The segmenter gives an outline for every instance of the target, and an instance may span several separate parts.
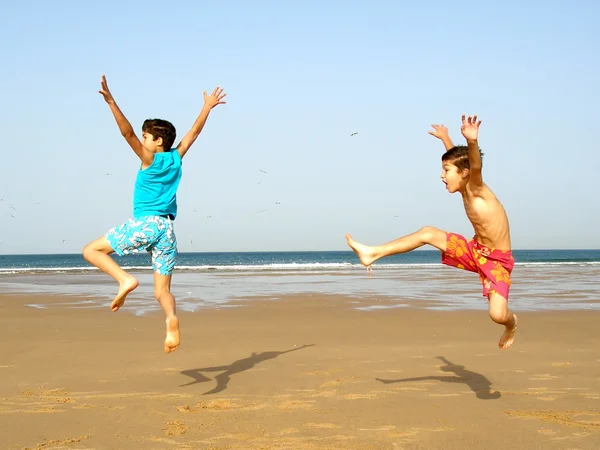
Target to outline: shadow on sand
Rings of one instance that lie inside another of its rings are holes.
[[[468,386],[470,390],[476,394],[477,398],[485,400],[498,399],[501,397],[501,393],[497,391],[492,392],[491,387],[491,382],[483,375],[466,369],[465,366],[454,364],[442,356],[436,357],[446,364],[439,369],[445,372],[452,372],[455,376],[429,376],[409,378],[393,380],[375,379],[385,384],[405,382],[425,381],[432,380],[451,383],[462,383]]]
[[[235,361],[229,365],[222,366],[208,367],[181,371],[180,373],[194,379],[195,380],[180,386],[181,387],[188,386],[199,383],[210,381],[211,379],[205,376],[202,372],[223,372],[214,377],[218,384],[212,389],[202,395],[208,395],[221,392],[226,389],[232,375],[251,369],[257,364],[267,360],[272,359],[284,354],[314,346],[316,344],[310,344],[284,351],[270,351],[258,353],[252,353],[251,356]]]

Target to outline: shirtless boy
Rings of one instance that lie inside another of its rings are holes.
[[[461,131],[467,142],[467,146],[454,146],[448,135],[447,128],[442,125],[431,125],[434,129],[430,134],[442,140],[447,151],[442,155],[442,169],[441,178],[450,193],[460,192],[462,198],[466,214],[474,229],[475,235],[470,241],[460,235],[447,232],[428,225],[416,232],[379,246],[367,246],[352,239],[351,235],[346,235],[348,244],[358,256],[362,264],[370,269],[373,262],[383,257],[411,251],[426,244],[438,248],[442,253],[442,264],[478,273],[483,287],[483,296],[487,296],[489,303],[489,315],[494,322],[504,326],[505,330],[499,341],[499,347],[505,349],[513,344],[517,327],[517,316],[508,309],[508,297],[514,260],[512,254],[508,218],[503,206],[483,180],[482,175],[482,157],[478,142],[478,132],[481,121],[477,121],[477,116],[466,118],[463,114]]]

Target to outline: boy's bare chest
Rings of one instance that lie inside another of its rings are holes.
[[[498,214],[496,202],[490,201],[486,201],[484,198],[476,197],[464,201],[464,206],[468,219],[475,225],[485,226],[485,224],[495,221],[495,218]]]

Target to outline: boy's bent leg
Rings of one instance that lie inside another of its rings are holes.
[[[407,235],[385,244],[377,246],[368,246],[353,240],[350,234],[346,234],[347,243],[357,255],[363,265],[369,266],[378,259],[396,254],[405,253],[427,244],[431,245],[437,248],[442,252],[446,252],[446,232],[431,226],[427,226],[414,233]]]
[[[180,343],[180,336],[178,319],[176,316],[176,306],[174,297],[170,291],[171,281],[171,275],[165,275],[156,272],[154,273],[155,291],[155,296],[162,308],[166,316],[166,337],[164,345],[165,353],[169,353],[177,349]]]
[[[121,268],[109,255],[115,251],[111,246],[106,237],[101,237],[87,244],[84,248],[82,252],[84,259],[93,265],[109,275],[119,283],[119,287],[118,292],[111,304],[112,311],[117,311],[124,303],[127,295],[137,287],[139,283],[136,279]]]
[[[499,343],[499,347],[505,349],[509,348],[513,344],[517,328],[517,316],[509,310],[507,304],[508,302],[506,298],[495,292],[491,292],[489,295],[489,313],[492,320],[497,323],[505,326],[505,330],[500,339]]]

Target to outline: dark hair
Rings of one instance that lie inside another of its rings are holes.
[[[166,151],[170,151],[176,138],[176,130],[173,124],[165,120],[159,119],[148,119],[143,122],[142,129],[143,132],[151,134],[155,140],[162,137],[163,143],[162,147]]]
[[[470,165],[468,157],[468,146],[454,146],[454,147],[445,152],[442,156],[442,162],[449,162],[457,166],[458,170],[461,171],[465,169],[470,169]],[[480,156],[483,160],[483,153],[479,147]]]

